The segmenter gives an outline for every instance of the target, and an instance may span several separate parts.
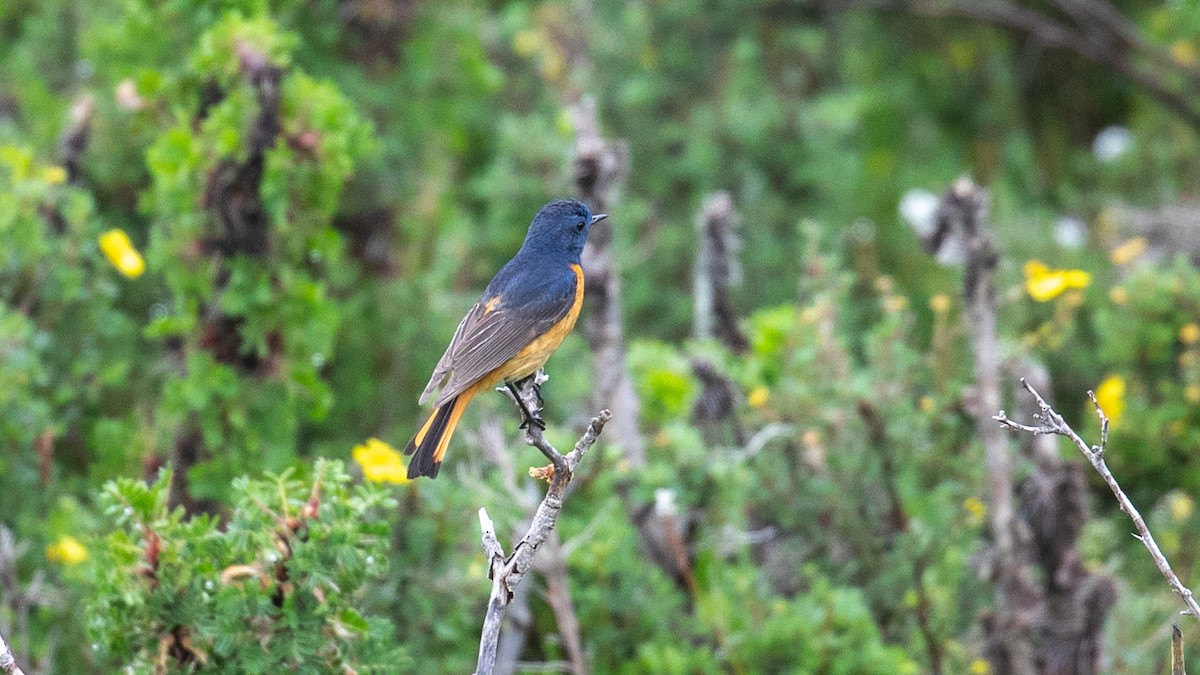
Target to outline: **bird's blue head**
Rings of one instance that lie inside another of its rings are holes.
[[[531,224],[522,248],[533,252],[568,256],[571,261],[578,262],[582,253],[591,225],[607,217],[605,213],[593,215],[588,207],[581,202],[573,199],[552,201],[541,208]]]

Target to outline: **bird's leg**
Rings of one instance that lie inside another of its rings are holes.
[[[537,400],[539,411],[544,409],[545,403],[541,393],[541,385],[538,381],[536,372],[535,374],[530,376],[532,379],[532,384]]]
[[[523,388],[528,382],[532,387],[536,397],[539,413],[546,405],[541,393],[541,386],[544,379],[539,381],[538,372],[519,380],[516,384],[518,389]]]
[[[516,401],[523,415],[523,420],[518,429],[527,429],[531,424],[544,431],[546,427],[545,422],[541,419],[540,414],[530,411],[521,395],[520,391],[515,383],[509,382],[506,385]]]

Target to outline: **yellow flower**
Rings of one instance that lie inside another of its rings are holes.
[[[43,169],[42,174],[43,180],[50,185],[58,185],[64,183],[68,177],[67,172],[63,167],[57,166],[50,166]]]
[[[932,412],[936,409],[936,404],[934,400],[931,396],[925,395],[918,398],[918,407],[921,412],[928,413]]]
[[[57,542],[46,547],[45,554],[48,559],[66,565],[76,565],[86,560],[89,556],[88,550],[76,539],[69,535],[61,535]]]
[[[132,279],[141,276],[145,270],[145,262],[142,256],[133,245],[127,233],[120,229],[112,229],[102,234],[99,238],[100,249],[113,266],[123,275]]]
[[[1198,59],[1198,52],[1196,46],[1189,41],[1183,40],[1178,40],[1170,46],[1170,52],[1173,59],[1179,64],[1185,66],[1192,66],[1196,64]]]
[[[970,525],[975,526],[981,525],[987,512],[985,504],[979,499],[975,497],[969,497],[963,501],[963,509],[968,513],[967,521]]]
[[[1128,293],[1124,287],[1116,286],[1109,290],[1109,298],[1112,303],[1119,305],[1124,305],[1128,300]]]
[[[1032,260],[1025,264],[1024,269],[1026,291],[1031,298],[1039,302],[1046,302],[1058,296],[1067,290],[1075,288],[1079,289],[1086,288],[1090,283],[1090,274],[1082,270],[1058,270],[1050,268],[1040,261]]]
[[[979,658],[975,658],[971,663],[969,668],[971,675],[988,675],[991,671],[990,665],[986,660]]]
[[[754,408],[760,408],[767,404],[769,400],[769,389],[764,386],[759,386],[752,389],[748,395],[748,404]]]
[[[1147,240],[1143,237],[1134,237],[1114,247],[1110,252],[1110,260],[1117,265],[1126,265],[1142,255],[1146,250],[1148,246]]]
[[[1026,262],[1023,267],[1024,274],[1027,279],[1044,275],[1050,272],[1050,268],[1046,264],[1041,261],[1036,259],[1033,259]]]
[[[1117,424],[1125,408],[1126,380],[1121,375],[1111,375],[1101,382],[1095,392],[1096,399],[1100,407],[1107,417],[1114,428]]]
[[[1181,327],[1179,331],[1179,338],[1182,343],[1187,344],[1193,344],[1200,340],[1200,326],[1195,323],[1188,323]]]
[[[657,51],[651,45],[646,45],[639,51],[639,64],[646,69],[650,69],[656,66],[659,61],[659,56]]]
[[[1186,432],[1187,428],[1186,423],[1182,420],[1177,419],[1168,424],[1168,432],[1172,438],[1179,438]]]
[[[1195,504],[1192,498],[1186,494],[1178,491],[1174,491],[1168,495],[1167,500],[1168,509],[1173,520],[1178,521],[1182,521],[1188,519],[1193,513]]]
[[[551,81],[558,81],[563,75],[566,69],[566,62],[564,56],[556,49],[552,48],[544,51],[541,66],[541,71],[544,77]]]
[[[929,304],[931,309],[938,314],[942,314],[948,311],[951,307],[952,302],[949,296],[945,294],[936,294],[930,298]]]
[[[408,482],[406,471],[400,454],[394,447],[376,438],[370,438],[363,444],[355,446],[352,453],[354,461],[359,464],[366,479],[373,482],[389,482],[395,484],[400,484]]]
[[[955,70],[962,71],[967,71],[974,67],[977,60],[978,52],[974,43],[967,40],[957,40],[949,43],[948,47],[949,57],[949,61]]]
[[[1200,385],[1188,385],[1184,390],[1184,395],[1188,402],[1193,403],[1200,403]]]
[[[513,47],[515,52],[519,55],[525,57],[531,56],[540,50],[544,41],[541,34],[537,31],[532,29],[525,29],[518,32],[513,41]]]

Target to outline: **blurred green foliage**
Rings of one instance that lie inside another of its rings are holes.
[[[97,503],[102,514],[119,528],[105,537],[92,559],[72,575],[86,586],[88,628],[97,665],[148,673],[175,663],[187,663],[190,671],[265,673],[285,668],[308,672],[383,672],[406,659],[393,638],[393,628],[386,619],[361,615],[363,583],[387,567],[387,515],[396,502],[372,484],[352,486],[341,462],[318,460],[304,481],[285,474],[256,481],[235,479],[231,514],[222,522],[207,516],[187,518],[181,509],[168,510],[169,472],[148,485],[129,478],[107,484]]]
[[[606,135],[629,141],[631,172],[613,214],[631,368],[642,405],[649,464],[633,470],[612,444],[590,455],[561,520],[571,591],[589,664],[595,672],[928,672],[982,672],[978,618],[992,597],[976,562],[987,546],[984,475],[970,411],[971,362],[957,296],[958,274],[925,257],[896,207],[910,189],[938,191],[963,172],[988,185],[1001,251],[1000,322],[1006,357],[1033,356],[1049,366],[1060,408],[1081,431],[1098,432],[1084,393],[1106,381],[1115,421],[1108,461],[1146,513],[1185,580],[1194,569],[1194,495],[1200,487],[1200,272],[1175,250],[1109,256],[1132,235],[1114,225],[1116,208],[1187,201],[1200,175],[1196,134],[1113,74],[976,24],[868,12],[826,13],[803,4],[661,0],[625,3],[320,0],[122,1],[14,0],[0,5],[0,523],[25,544],[0,595],[0,627],[30,672],[152,671],[156,663],[210,671],[470,672],[488,585],[473,513],[484,504],[511,537],[527,514],[507,489],[537,490],[484,458],[488,424],[501,419],[517,473],[537,456],[514,440],[511,411],[500,397],[481,397],[454,442],[443,479],[381,488],[344,469],[354,445],[374,436],[402,446],[420,418],[415,398],[461,314],[525,235],[524,226],[542,202],[570,192],[571,102],[594,93]],[[1085,566],[1119,575],[1127,584],[1106,637],[1109,672],[1146,673],[1157,665],[1173,600],[1098,484],[1097,512],[1080,545]],[[733,293],[752,347],[743,355],[689,336],[696,213],[705,194],[727,188],[741,213],[745,280]],[[550,437],[569,445],[591,389],[585,340],[572,336],[549,365]],[[1175,59],[1195,59],[1200,17],[1194,6],[1133,0],[1119,8]],[[629,515],[656,500],[672,505],[687,523],[688,575],[653,566]],[[690,419],[705,386],[692,370],[699,358],[732,382],[738,434]],[[1038,303],[1024,290],[1023,265],[1032,259],[1091,273],[1089,285]],[[524,661],[566,660],[556,616],[535,592]],[[1113,124],[1129,128],[1130,147],[1107,161],[1091,152],[1096,133]],[[100,236],[122,229],[146,270],[113,262]],[[1054,243],[1064,215],[1084,223],[1078,246]]]

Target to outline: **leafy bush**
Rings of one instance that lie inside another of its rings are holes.
[[[263,480],[235,479],[231,513],[224,524],[205,516],[186,518],[181,508],[168,508],[169,471],[149,485],[126,478],[107,485],[98,506],[115,529],[92,548],[91,563],[76,569],[75,578],[86,585],[88,628],[98,665],[146,673],[174,666],[197,672],[328,672],[332,671],[385,672],[402,657],[393,640],[394,626],[384,617],[364,615],[361,609],[370,583],[386,571],[388,542],[386,518],[396,502],[377,486],[352,484],[341,463],[321,460],[303,481],[292,476],[292,470]]]

